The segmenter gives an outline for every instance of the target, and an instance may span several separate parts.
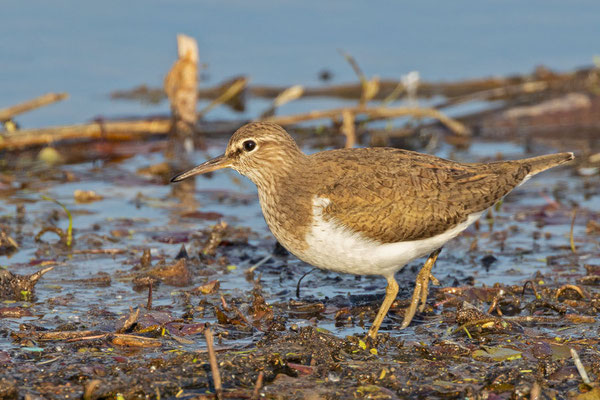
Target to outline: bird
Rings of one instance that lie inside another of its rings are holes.
[[[173,182],[224,168],[230,168],[249,178],[257,187],[260,206],[269,229],[280,244],[299,259],[321,269],[358,275],[381,275],[387,280],[386,294],[367,336],[374,339],[400,289],[394,275],[409,262],[428,255],[426,262],[418,274],[412,298],[400,328],[408,327],[418,308],[422,313],[427,300],[429,280],[435,280],[431,272],[442,247],[476,221],[482,214],[515,188],[540,172],[574,159],[573,152],[558,153],[517,160],[485,163],[462,163],[403,149],[384,147],[348,148],[323,151],[308,155],[303,152],[291,136],[279,125],[267,122],[250,122],[234,132],[227,145],[225,153],[172,178]]]

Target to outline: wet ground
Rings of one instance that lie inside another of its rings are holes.
[[[0,398],[212,398],[215,390],[204,334],[208,325],[214,336],[224,398],[520,398],[599,398],[597,383],[600,372],[600,204],[598,176],[576,164],[547,171],[516,190],[483,219],[445,247],[433,271],[442,284],[431,291],[427,307],[405,331],[398,330],[421,260],[409,264],[397,275],[402,289],[375,342],[363,339],[384,295],[384,278],[343,275],[313,269],[277,247],[262,218],[253,184],[231,171],[198,178],[193,196],[180,200],[161,172],[163,140],[142,143],[86,145],[85,151],[102,156],[86,162],[47,164],[32,151],[6,157],[0,173],[1,288],[0,323]],[[464,162],[528,156],[521,145],[477,140],[466,150],[457,150],[443,141],[431,142],[425,150]],[[197,162],[223,151],[227,138],[207,140],[207,149],[193,154]],[[575,349],[593,384],[584,384],[570,351]],[[58,157],[68,161],[83,148],[58,147]],[[51,267],[34,286],[21,278]],[[68,243],[69,214],[72,218],[72,244]],[[538,144],[536,154],[555,150]],[[306,151],[315,151],[314,142],[305,142]]]

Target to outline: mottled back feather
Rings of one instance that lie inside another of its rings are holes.
[[[466,220],[470,215],[487,209],[518,185],[530,172],[530,166],[519,162],[504,162],[485,164],[463,164],[428,155],[398,149],[380,148],[342,150],[318,153],[310,157],[312,164],[321,166],[322,182],[315,194],[330,199],[330,204],[326,207],[324,216],[335,219],[351,230],[360,232],[367,237],[385,243],[423,239],[437,235]]]

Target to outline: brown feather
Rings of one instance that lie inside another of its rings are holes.
[[[572,153],[563,153],[521,160],[470,164],[460,163],[421,153],[391,148],[360,148],[325,151],[308,156],[301,152],[291,137],[279,126],[269,123],[252,123],[241,128],[231,137],[226,155],[236,160],[232,167],[248,177],[257,185],[262,209],[266,220],[275,237],[289,250],[302,249],[305,245],[304,239],[312,221],[312,206],[315,197],[324,197],[331,201],[322,214],[355,232],[381,243],[388,243],[424,239],[440,234],[466,220],[469,215],[480,212],[490,207],[531,175],[572,159]],[[240,151],[243,142],[250,139],[257,141],[257,151],[246,154]]]

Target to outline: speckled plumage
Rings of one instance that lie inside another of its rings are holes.
[[[572,159],[572,153],[560,153],[521,160],[486,163],[460,163],[425,154],[391,148],[359,148],[334,150],[305,155],[290,136],[280,126],[270,123],[251,123],[237,130],[229,141],[225,154],[178,176],[175,180],[225,167],[233,168],[257,184],[261,207],[267,224],[278,241],[296,256],[318,267],[344,272],[384,275],[388,280],[388,294],[370,334],[375,334],[397,288],[393,274],[407,262],[440,248],[444,243],[457,235],[491,206],[531,176]],[[244,147],[249,140],[256,144],[250,151]],[[373,252],[371,258],[364,252]]]
[[[232,136],[225,156],[239,159],[243,152],[238,145],[245,140],[254,139],[259,143],[253,158],[231,167],[250,178],[258,187],[260,200],[265,219],[276,237],[287,247],[302,247],[304,238],[311,222],[313,197],[317,196],[331,199],[324,211],[323,217],[335,219],[352,231],[360,232],[365,236],[382,243],[424,239],[441,233],[466,220],[469,215],[487,209],[521,183],[526,177],[571,159],[571,153],[562,153],[522,160],[487,163],[464,164],[421,153],[391,148],[363,148],[331,150],[308,155],[303,154],[289,135],[279,126],[268,123],[252,123],[241,128]]]

